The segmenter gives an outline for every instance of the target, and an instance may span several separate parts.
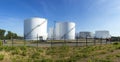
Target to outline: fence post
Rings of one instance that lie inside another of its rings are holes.
[[[106,39],[106,45],[108,40],[106,37],[105,41]]]
[[[13,48],[13,39],[11,35],[12,46]]]
[[[26,40],[24,40],[24,46],[26,46]]]
[[[87,41],[87,35],[86,38],[86,47],[88,42]]]
[[[109,43],[111,44],[112,43],[112,39],[110,37],[109,39]]]
[[[66,46],[66,39],[64,34],[63,38],[60,39],[64,41],[63,42],[59,42],[62,43],[62,46]]]
[[[51,49],[52,47],[52,39],[51,41]]]
[[[76,40],[76,47],[78,47],[78,41],[79,37],[77,35]]]
[[[94,45],[96,45],[96,39],[94,37]]]
[[[37,49],[38,47],[38,33],[37,35]]]
[[[5,41],[1,41],[3,47],[4,44],[2,43]]]
[[[102,38],[100,38],[101,44],[102,46]]]
[[[26,41],[24,37],[23,39],[24,43],[24,47],[26,45]]]
[[[66,40],[65,42],[65,36],[64,34],[63,41],[63,46],[66,46],[66,42],[65,44]]]

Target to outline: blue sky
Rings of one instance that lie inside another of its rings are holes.
[[[52,27],[54,23],[54,21],[71,21],[76,23],[76,32],[83,31],[89,31],[93,32],[97,30],[109,30],[111,34],[112,35],[116,36],[120,36],[120,0],[0,0],[0,28],[3,29],[9,30],[14,32],[22,36],[23,36],[23,23],[24,19],[34,17],[40,17],[48,19],[48,27]]]

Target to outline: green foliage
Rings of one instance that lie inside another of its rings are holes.
[[[27,54],[26,51],[22,51],[21,55],[24,56],[28,55]]]
[[[20,46],[13,47],[3,46],[0,47],[0,51],[10,52],[8,53],[12,56],[11,57],[12,62],[78,62],[85,59],[85,62],[88,62],[86,61],[91,62],[112,62],[111,59],[114,58],[119,58],[120,56],[119,54],[112,55],[109,53],[112,53],[120,48],[120,47],[119,43],[118,45],[114,44],[115,45],[111,44],[108,44],[110,45],[100,45],[94,46],[78,47],[67,47],[69,46],[55,47],[52,48],[48,47],[42,47],[38,48],[34,47]],[[111,55],[107,56],[104,57],[104,55],[108,54],[107,53]],[[103,58],[101,58],[101,56],[102,54],[103,56]],[[100,54],[100,57],[97,56],[99,56]]]
[[[3,60],[4,59],[4,55],[2,54],[0,54],[0,60]]]
[[[0,29],[0,39],[4,39],[4,36],[6,31],[2,29]]]
[[[101,58],[102,59],[98,58],[92,58],[87,61],[89,62],[114,62],[112,60],[104,58],[105,59]]]
[[[95,62],[113,62],[111,60],[105,59],[95,59]]]
[[[33,59],[37,58],[38,60],[40,57],[40,53],[38,52],[36,52],[32,54],[31,58]]]
[[[16,58],[12,58],[12,62],[33,62],[33,60],[29,58],[28,59],[20,58],[14,57]]]
[[[77,53],[79,54],[75,54],[71,56],[70,57],[71,60],[69,60],[74,62],[82,58],[86,58],[90,55],[86,53]]]
[[[26,52],[27,48],[26,46],[25,46],[19,46],[20,50],[25,50]]]
[[[17,34],[10,31],[8,31],[8,33],[6,35],[6,39],[9,39],[14,38],[14,39],[18,38]]]
[[[12,51],[17,49],[17,47],[16,47],[4,46],[3,49],[7,52]]]
[[[17,34],[10,31],[9,30],[5,36],[6,30],[2,29],[0,29],[0,38],[1,40],[6,39],[11,39],[11,37],[15,39],[20,38],[21,38],[23,37],[19,37]]]
[[[111,37],[111,41],[120,41],[120,37]]]
[[[4,45],[3,44],[1,40],[0,42],[0,46]]]
[[[114,45],[118,45],[120,43],[116,42],[114,43],[112,44]]]
[[[73,58],[70,58],[65,61],[67,62],[76,62],[77,60]]]
[[[117,54],[116,57],[120,57],[120,54]]]
[[[21,53],[20,49],[16,49],[12,51],[13,56],[14,55],[17,54],[19,54]]]
[[[54,62],[50,59],[46,59],[42,58],[44,59],[34,59],[34,61],[32,62]]]
[[[88,47],[83,47],[78,51],[80,52],[89,53],[93,51],[94,51],[103,49],[105,49],[100,46],[95,47],[97,46],[86,46]]]
[[[1,45],[0,47],[0,51],[2,51],[4,49]]]

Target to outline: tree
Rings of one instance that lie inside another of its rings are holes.
[[[15,39],[19,38],[18,37],[16,33],[12,33],[12,37]]]
[[[6,35],[6,39],[11,39],[12,33],[13,32],[9,31],[8,32]]]
[[[4,39],[4,36],[6,31],[2,29],[0,29],[0,39]]]
[[[17,34],[10,31],[8,31],[8,33],[6,35],[6,39],[11,39],[12,38],[17,39],[18,38]]]

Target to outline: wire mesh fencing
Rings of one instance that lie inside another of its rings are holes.
[[[78,46],[76,47],[81,46],[85,46],[98,45],[109,44],[113,42],[109,39],[97,38],[80,38],[82,39],[77,38],[74,40],[65,40],[67,39],[62,40],[58,40],[52,39],[44,40],[37,36],[36,35],[36,40],[25,40],[24,38],[22,39],[15,39],[11,38],[10,40],[3,40],[3,45],[6,46],[27,46],[42,47],[50,47],[65,46]]]

